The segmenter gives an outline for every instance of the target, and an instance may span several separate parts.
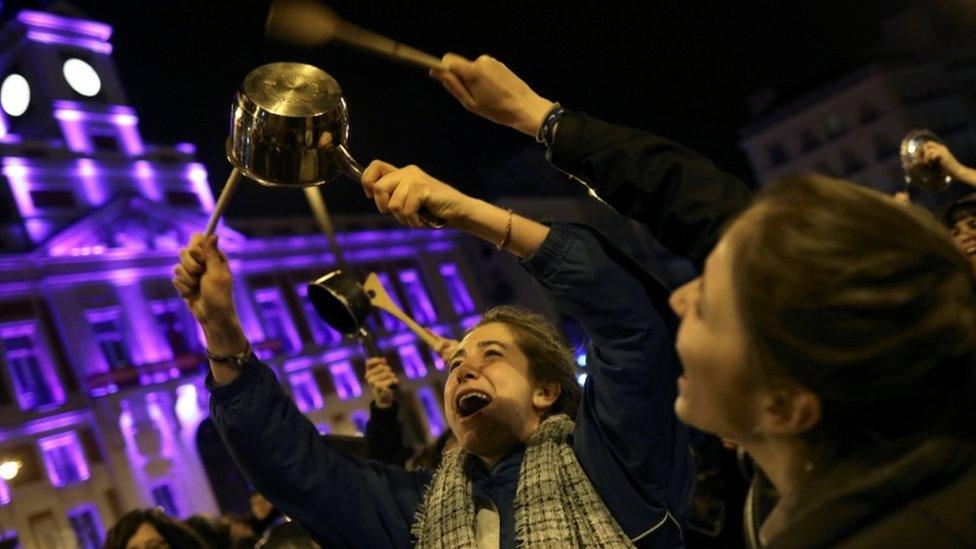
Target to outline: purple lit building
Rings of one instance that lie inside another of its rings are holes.
[[[205,168],[194,160],[195,147],[187,142],[165,147],[142,142],[136,112],[129,105],[111,57],[110,25],[37,11],[20,11],[0,31],[0,336],[0,463],[20,463],[11,479],[0,479],[0,537],[18,536],[23,547],[97,547],[115,519],[130,508],[158,506],[179,517],[239,509],[243,487],[208,419],[201,334],[169,283],[178,248],[204,227],[214,202]],[[356,434],[367,411],[369,396],[362,380],[363,357],[358,345],[344,340],[315,317],[305,295],[305,284],[335,267],[324,236],[316,234],[312,220],[260,219],[217,229],[237,277],[235,292],[245,330],[258,352],[273,367],[298,404],[324,433]],[[455,336],[483,310],[484,300],[456,232],[383,229],[384,218],[336,219],[346,260],[361,276],[375,270],[406,311],[444,335]],[[444,365],[394,318],[377,317],[373,323],[381,348],[402,375],[401,389],[410,440],[422,440],[446,428],[440,410]]]

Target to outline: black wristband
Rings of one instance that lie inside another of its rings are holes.
[[[556,127],[560,118],[566,111],[557,101],[544,118],[536,138],[537,142],[545,144],[547,149],[551,149],[555,134]]]
[[[254,355],[249,344],[244,351],[235,355],[221,356],[217,356],[212,354],[209,349],[205,349],[206,355],[210,361],[218,363],[230,364],[238,367],[242,366],[251,359]]]

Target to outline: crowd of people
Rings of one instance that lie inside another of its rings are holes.
[[[670,251],[691,261],[701,275],[679,288],[669,288],[599,232],[584,224],[554,221],[546,225],[463,193],[416,166],[398,167],[377,159],[366,168],[361,186],[379,211],[410,227],[423,228],[422,209],[516,257],[563,314],[580,322],[588,337],[586,382],[578,385],[571,350],[558,330],[542,316],[510,305],[493,308],[459,341],[442,345],[449,371],[442,396],[449,432],[416,456],[404,448],[396,418],[395,373],[381,358],[366,363],[374,399],[367,432],[369,460],[347,455],[324,440],[267,368],[251,351],[232,299],[233,276],[216,237],[195,236],[181,254],[173,282],[205,334],[210,365],[211,416],[243,473],[295,531],[325,547],[680,547],[691,543],[710,511],[700,498],[704,449],[734,447],[750,472],[748,492],[739,503],[744,525],[725,525],[748,547],[976,547],[976,199],[960,199],[939,217],[872,190],[821,175],[799,175],[766,186],[759,193],[701,156],[660,136],[609,124],[541,97],[502,63],[485,55],[473,61],[449,54],[432,74],[469,111],[537,139],[553,166],[585,184],[616,211],[645,225]],[[106,547],[182,547],[172,523],[154,512],[133,511],[112,528]],[[976,185],[976,172],[960,164],[944,146],[931,145],[923,161],[937,164],[955,179]]]
[[[123,515],[107,533],[104,549],[166,549],[170,548],[207,549],[316,549],[320,547],[300,526],[292,522],[279,511],[261,493],[255,492],[250,495],[250,513],[245,516],[229,514],[214,516],[194,515],[182,521],[168,515],[161,508],[132,510]]]

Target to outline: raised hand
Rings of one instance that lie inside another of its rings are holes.
[[[394,401],[394,394],[393,387],[398,384],[398,377],[383,357],[372,357],[367,360],[365,377],[373,396],[373,401],[378,408],[388,408],[392,406]]]
[[[420,208],[425,208],[434,216],[444,219],[449,225],[463,218],[474,203],[474,199],[458,191],[449,185],[430,176],[416,166],[400,168],[379,160],[374,160],[364,171],[362,182],[365,193],[374,200],[378,211],[391,214],[402,224],[417,228],[425,226],[419,215]]]
[[[248,345],[237,315],[232,295],[232,279],[227,257],[218,247],[218,239],[216,235],[205,237],[201,234],[194,234],[189,245],[180,251],[180,262],[174,269],[175,276],[171,281],[204,331],[207,341],[207,348],[215,356],[235,355],[244,351]],[[232,379],[237,375],[226,371],[217,377],[218,383]]]
[[[468,110],[496,123],[510,127],[534,137],[537,133],[546,115],[553,106],[553,102],[541,97],[503,63],[487,55],[481,55],[474,62],[455,54],[446,54],[442,61],[443,69],[431,69],[430,76],[439,82]]]
[[[236,315],[232,295],[232,280],[226,256],[217,246],[218,239],[216,235],[205,237],[199,233],[193,235],[190,244],[180,251],[180,262],[174,269],[175,277],[171,280],[189,308],[194,317],[204,326],[220,323]]]

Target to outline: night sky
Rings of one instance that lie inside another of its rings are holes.
[[[967,0],[849,0],[734,2],[691,0],[585,3],[561,2],[383,2],[372,0],[330,0],[329,5],[346,19],[436,55],[450,50],[471,57],[487,52],[505,62],[544,96],[612,122],[646,129],[684,143],[747,180],[753,176],[738,146],[739,128],[751,119],[747,99],[752,92],[772,84],[789,94],[826,82],[878,56],[880,20],[911,6],[930,16],[940,35],[951,41],[976,29],[976,5]],[[376,157],[398,164],[413,163],[469,192],[487,198],[514,193],[551,194],[577,191],[555,177],[528,188],[487,188],[479,174],[534,144],[529,138],[470,115],[422,70],[401,66],[335,45],[316,51],[299,51],[266,41],[262,31],[269,1],[77,1],[72,3],[90,17],[113,25],[113,54],[148,143],[195,142],[217,192],[230,168],[222,153],[233,94],[250,69],[267,62],[287,60],[311,62],[337,78],[351,110],[351,150],[363,164]],[[229,217],[307,212],[302,193],[246,186],[231,206]],[[324,190],[333,212],[362,211],[371,206],[352,182],[340,178]],[[44,6],[44,2],[4,2],[6,18],[17,6]]]

